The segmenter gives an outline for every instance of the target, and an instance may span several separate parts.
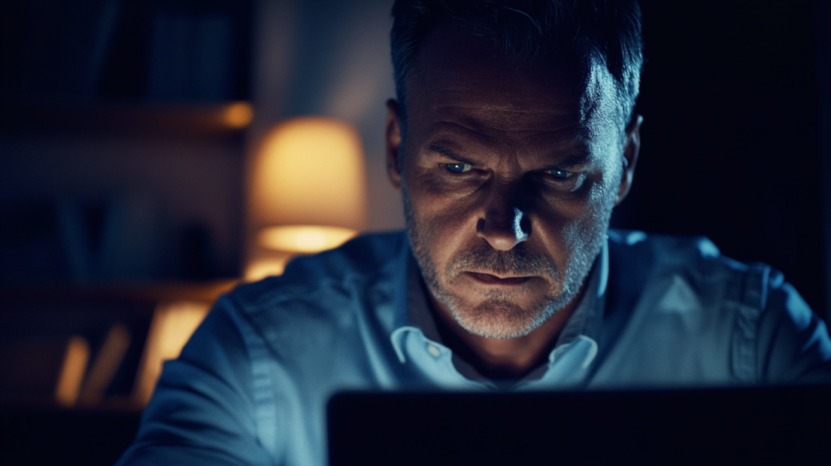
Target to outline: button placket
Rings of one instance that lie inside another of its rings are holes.
[[[441,351],[439,347],[434,344],[430,343],[427,344],[427,352],[435,358],[437,358],[441,356]]]

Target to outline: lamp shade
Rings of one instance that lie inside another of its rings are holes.
[[[252,203],[253,213],[261,231],[257,238],[260,245],[267,248],[303,252],[312,252],[336,246],[366,226],[366,194],[365,165],[360,137],[357,131],[348,123],[330,118],[297,118],[277,125],[264,138],[254,165]],[[327,227],[329,232],[324,234],[319,227]]]

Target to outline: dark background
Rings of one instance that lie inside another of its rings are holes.
[[[345,43],[366,44],[386,41],[386,36],[355,36],[369,19],[381,25],[391,2],[387,0],[362,0],[347,8],[334,0],[286,1],[288,17],[274,27],[281,43],[263,44],[256,17],[264,4],[250,1],[136,0],[114,1],[10,0],[0,8],[0,283],[207,279],[239,276],[244,256],[244,165],[252,139],[250,130],[223,133],[199,127],[204,108],[234,100],[251,101],[258,116],[265,107],[277,108],[268,117],[274,121],[301,113],[354,115],[366,139],[372,225],[379,229],[404,226],[402,216],[377,200],[391,197],[382,165],[383,102],[391,93],[388,58],[373,50],[374,63],[359,55],[360,50],[338,50]],[[709,236],[730,258],[766,262],[783,271],[818,314],[828,317],[828,228],[829,129],[829,5],[827,1],[679,1],[643,0],[645,63],[637,109],[645,117],[641,157],[633,190],[614,218],[614,226],[657,232]],[[118,269],[105,267],[81,277],[73,267],[55,207],[67,199],[85,219],[91,252],[102,249],[106,219],[114,211],[141,212],[145,231],[121,232],[122,250],[147,251]],[[367,105],[381,110],[346,110],[328,101],[342,82],[355,82],[359,92],[345,85],[343,93],[368,92],[359,82],[383,82]],[[263,77],[258,62],[272,63],[286,78]],[[277,90],[269,101],[255,91],[258,80]],[[202,28],[202,34],[180,34],[182,20]],[[168,29],[159,33],[160,17]]]
[[[641,90],[636,110],[644,116],[641,154],[631,195],[616,214],[615,225],[649,231],[710,237],[726,256],[739,260],[765,262],[784,272],[816,312],[827,317],[827,231],[823,231],[829,208],[823,201],[823,190],[829,181],[829,148],[820,141],[828,136],[828,121],[821,125],[818,119],[829,112],[828,90],[831,85],[827,71],[820,83],[818,61],[828,62],[828,2],[705,1],[687,2],[643,0],[645,59]],[[818,43],[818,23],[824,28],[825,38]]]

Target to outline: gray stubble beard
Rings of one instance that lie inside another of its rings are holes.
[[[498,251],[485,244],[464,250],[452,258],[444,273],[450,283],[463,272],[473,270],[487,270],[503,274],[547,277],[551,283],[558,285],[541,300],[528,308],[523,308],[511,301],[517,293],[497,289],[488,291],[481,303],[470,309],[465,309],[461,298],[443,287],[438,278],[438,272],[427,247],[436,235],[428,229],[424,232],[416,220],[405,184],[402,179],[402,192],[409,243],[429,291],[435,299],[446,307],[460,326],[469,332],[486,338],[507,339],[525,336],[540,326],[557,311],[563,308],[576,298],[606,238],[605,232],[612,207],[606,207],[604,229],[602,233],[595,231],[583,232],[593,237],[593,241],[585,248],[576,248],[564,274],[560,272],[551,257],[529,251],[522,242],[509,251]],[[573,242],[579,238],[570,238]]]

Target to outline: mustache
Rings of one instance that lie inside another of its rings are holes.
[[[557,279],[560,275],[556,265],[550,257],[528,250],[524,244],[519,244],[507,251],[501,251],[494,249],[488,245],[479,245],[461,252],[451,259],[446,270],[447,276],[454,278],[467,271],[472,271],[482,273],[490,273],[500,275],[531,276],[547,276]]]

